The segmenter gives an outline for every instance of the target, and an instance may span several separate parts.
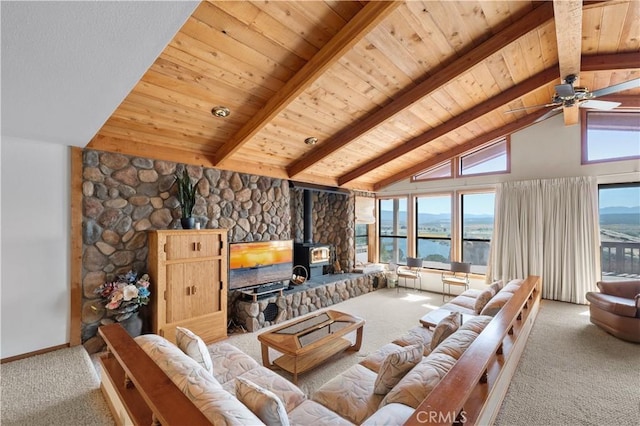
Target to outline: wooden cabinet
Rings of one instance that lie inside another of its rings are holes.
[[[153,332],[162,336],[175,343],[175,326],[181,326],[189,329],[198,335],[207,343],[225,338],[227,330],[227,230],[159,230],[149,232],[149,272],[152,282],[152,295],[151,302],[153,321]]]

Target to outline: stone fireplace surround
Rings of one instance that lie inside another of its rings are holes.
[[[93,353],[101,348],[102,340],[95,335],[105,312],[94,292],[100,284],[130,270],[146,271],[147,230],[179,228],[180,209],[172,186],[174,175],[185,167],[194,181],[198,181],[198,196],[194,215],[203,228],[226,228],[229,232],[229,242],[291,239],[300,243],[303,239],[303,190],[290,187],[286,180],[150,159],[85,149],[83,153],[83,170],[82,189],[83,199],[82,314],[82,340],[89,352]],[[313,240],[332,245],[335,249],[335,256],[343,270],[352,270],[355,260],[355,193],[341,194],[313,191]],[[240,295],[233,291],[229,295],[229,317],[234,319],[234,303]],[[297,313],[312,309],[310,301],[297,307]],[[336,292],[365,293],[358,284],[359,290],[341,289]],[[307,293],[303,301],[320,296]]]

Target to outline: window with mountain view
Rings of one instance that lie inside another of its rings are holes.
[[[494,206],[495,192],[488,193],[470,193],[461,195],[462,225],[462,262],[471,263],[471,272],[482,274],[486,273],[488,263],[490,248],[490,244],[493,231],[494,217]]]
[[[449,269],[451,260],[452,216],[452,195],[436,195],[432,196],[423,196],[416,198],[416,253],[418,258],[422,258],[424,267],[439,269]]]
[[[604,185],[599,185],[599,215],[601,250],[601,259],[602,279],[608,281],[627,279],[640,279],[640,182],[635,183]]]
[[[407,251],[407,231],[408,227],[407,220],[407,198],[379,199],[379,262],[402,264],[406,263]]]
[[[583,121],[585,125],[582,134],[582,164],[610,161],[628,160],[640,158],[640,112],[636,111],[587,111]]]

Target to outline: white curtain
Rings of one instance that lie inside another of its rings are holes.
[[[597,186],[595,178],[579,177],[502,183],[496,191],[495,221],[490,256],[489,280],[523,278],[529,275],[540,275],[542,279],[544,298],[582,304],[586,303],[585,293],[594,289],[600,273]]]

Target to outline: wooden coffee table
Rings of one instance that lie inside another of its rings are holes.
[[[258,339],[261,343],[263,366],[270,368],[278,367],[293,374],[293,383],[297,383],[298,375],[307,371],[319,365],[335,354],[346,350],[357,351],[361,348],[363,327],[365,323],[363,319],[344,313],[332,310],[327,310],[293,320],[282,326],[258,335]],[[283,354],[272,362],[269,359],[269,347]],[[343,336],[356,330],[356,340],[354,344]]]

